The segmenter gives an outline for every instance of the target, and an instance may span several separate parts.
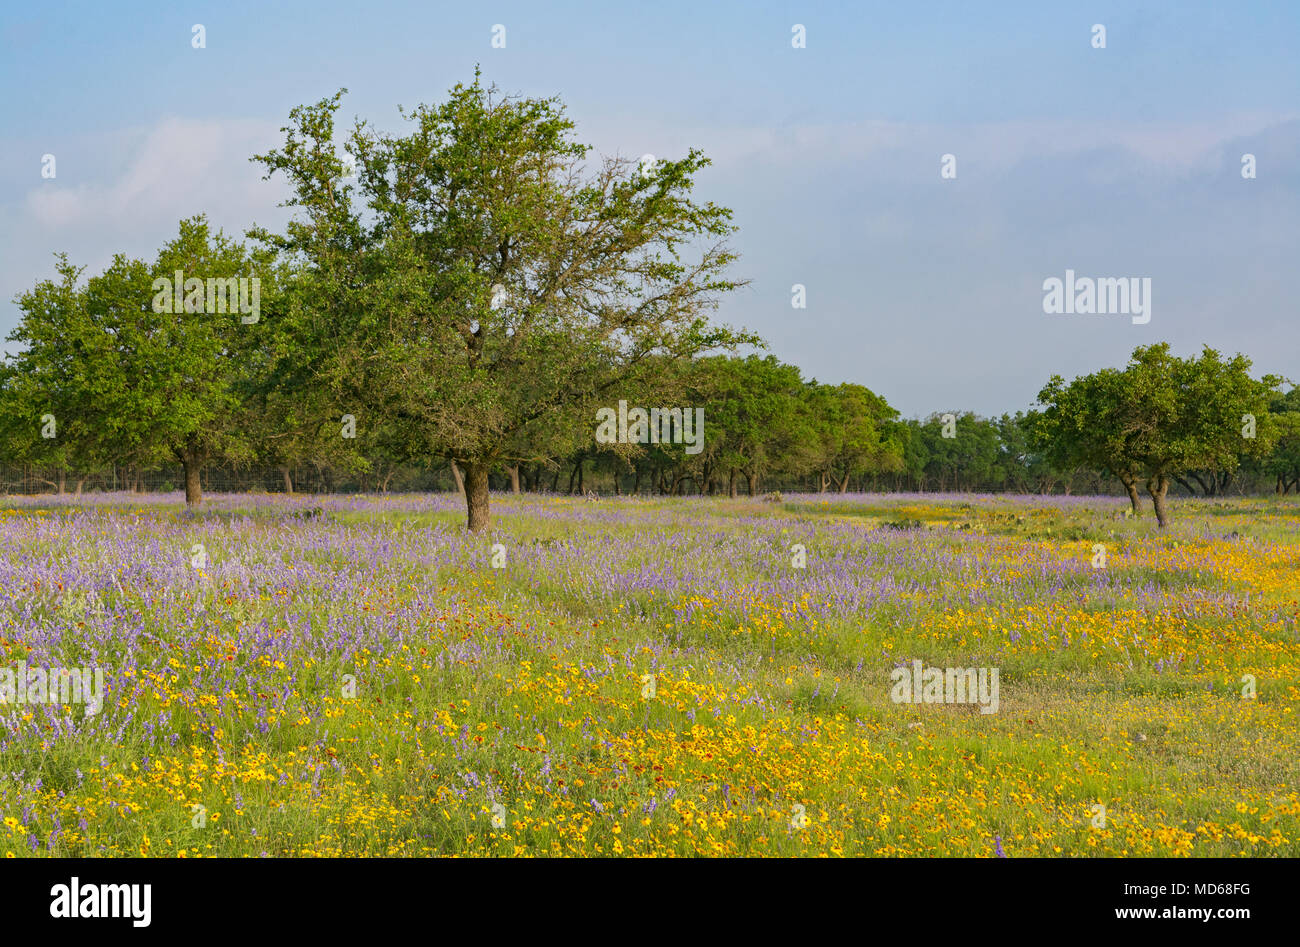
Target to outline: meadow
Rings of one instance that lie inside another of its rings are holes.
[[[1300,502],[1290,499],[1172,500],[1173,526],[1124,516],[1127,500],[1099,497],[800,495],[780,501],[494,495],[491,533],[467,535],[459,496],[214,495],[190,518],[178,494],[0,499],[0,666],[102,667],[104,707],[0,704],[0,850],[8,856],[725,856],[1300,856]],[[928,666],[997,667],[1001,682],[996,714],[969,705],[894,703],[889,672],[918,658]],[[1105,568],[1094,568],[1095,545],[1105,546]]]

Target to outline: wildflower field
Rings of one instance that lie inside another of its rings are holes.
[[[0,666],[102,667],[105,704],[96,715],[77,705],[0,704],[0,851],[24,856],[679,855],[940,856],[1300,856],[1300,505],[1291,500],[1172,501],[1172,528],[1123,516],[1126,499],[838,494],[759,500],[494,496],[491,533],[467,535],[459,496],[214,496],[189,518],[178,495],[107,495],[0,500]],[[929,665],[1000,669],[997,713],[969,705],[894,703],[889,672],[919,659]]]

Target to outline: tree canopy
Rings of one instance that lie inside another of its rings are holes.
[[[380,134],[359,121],[345,146],[357,169],[357,184],[347,183],[334,143],[334,119],[342,94],[293,111],[284,147],[259,156],[269,175],[286,174],[301,214],[283,235],[258,234],[268,245],[291,254],[303,264],[294,299],[317,379],[328,384],[338,403],[402,425],[411,457],[440,455],[464,467],[468,528],[477,532],[488,525],[488,476],[493,467],[520,460],[519,439],[531,430],[583,424],[593,404],[616,397],[653,356],[686,359],[748,338],[706,321],[719,296],[741,284],[725,274],[735,255],[727,248],[731,211],[691,199],[694,175],[709,162],[697,151],[649,169],[613,157],[588,165],[589,148],[573,139],[573,125],[557,101],[503,96],[475,81],[452,88],[448,102],[403,113],[412,126],[405,135]]]
[[[1249,359],[1207,349],[1181,359],[1165,343],[1138,347],[1126,366],[1046,382],[1033,409],[992,419],[957,409],[907,421],[879,394],[856,382],[822,382],[764,352],[758,337],[713,321],[719,301],[746,282],[734,274],[732,211],[694,196],[708,159],[698,151],[650,164],[597,155],[581,141],[559,100],[505,96],[476,75],[441,102],[403,111],[404,129],[391,134],[360,120],[339,140],[335,123],[346,90],[291,110],[282,145],[250,159],[288,183],[291,218],[280,233],[253,225],[242,242],[212,229],[204,215],[188,217],[150,263],[119,254],[96,275],[57,255],[53,274],[16,297],[22,318],[0,371],[0,462],[29,466],[62,491],[68,473],[77,481],[180,467],[188,505],[200,503],[205,471],[271,469],[285,490],[352,484],[428,483],[448,470],[465,496],[468,529],[487,529],[492,476],[522,489],[585,489],[588,475],[614,490],[754,494],[771,485],[819,490],[1106,491],[1119,482],[1137,513],[1144,486],[1163,527],[1170,485],[1209,495],[1268,481],[1282,494],[1300,487],[1300,388],[1282,394],[1280,377],[1253,378]],[[601,438],[598,418],[644,411],[703,423],[698,444],[644,436]]]

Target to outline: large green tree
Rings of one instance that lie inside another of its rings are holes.
[[[804,404],[815,438],[814,457],[811,465],[818,478],[819,493],[833,485],[841,492],[847,492],[850,477],[896,470],[902,468],[902,440],[895,435],[894,423],[898,414],[886,401],[863,386],[855,384],[826,385],[811,381],[805,387]]]
[[[211,229],[202,215],[181,222],[177,237],[163,246],[152,265],[117,254],[104,272],[77,286],[78,271],[61,258],[58,282],[45,281],[19,299],[25,318],[10,338],[24,347],[9,367],[6,388],[14,392],[30,427],[38,415],[51,414],[59,424],[60,460],[88,471],[112,462],[140,467],[175,462],[183,467],[187,506],[201,502],[201,470],[211,459],[239,460],[249,455],[246,385],[260,322],[276,292],[277,274],[267,251],[249,252],[240,244]]]
[[[1282,380],[1274,376],[1250,377],[1250,360],[1240,354],[1226,359],[1207,345],[1197,359],[1174,357],[1167,342],[1137,348],[1125,370],[1106,369],[1067,383],[1055,376],[1038,396],[1043,408],[1036,429],[1051,456],[1061,465],[1078,462],[1106,468],[1124,482],[1135,510],[1137,506],[1136,482],[1144,478],[1160,527],[1169,525],[1167,494],[1171,479],[1193,470],[1236,471],[1243,458],[1263,457],[1271,450],[1277,431],[1267,409]]]
[[[57,256],[57,280],[43,280],[16,298],[23,319],[7,339],[19,349],[4,367],[0,412],[6,458],[57,469],[60,489],[69,469],[83,477],[113,463],[119,446],[105,422],[104,409],[119,379],[112,350],[112,338],[98,327],[88,311],[85,291],[79,280],[84,269],[72,265],[65,254]]]
[[[248,248],[219,231],[213,232],[203,214],[181,221],[177,237],[163,245],[148,272],[149,286],[148,304],[139,306],[140,276],[108,280],[104,294],[92,279],[89,289],[92,300],[101,295],[104,317],[116,321],[115,342],[127,384],[113,416],[128,429],[127,442],[154,461],[179,463],[183,470],[186,505],[192,508],[201,502],[201,472],[212,460],[246,461],[251,455],[249,408],[250,373],[260,364],[256,357],[267,317],[278,294],[279,272],[269,251]],[[247,312],[233,301],[238,293]],[[184,283],[175,285],[179,273]]]
[[[1259,470],[1274,478],[1276,494],[1288,494],[1293,488],[1300,487],[1300,387],[1293,387],[1288,393],[1276,395],[1269,408],[1277,435],[1271,451],[1258,461]]]
[[[1235,472],[1244,457],[1260,458],[1269,452],[1277,433],[1267,408],[1283,379],[1269,374],[1258,380],[1250,376],[1251,360],[1240,354],[1226,359],[1207,345],[1197,359],[1181,359],[1171,354],[1167,343],[1137,348],[1125,373],[1129,386],[1147,410],[1132,435],[1132,454],[1146,472],[1148,489],[1161,527],[1169,525],[1166,496],[1171,477],[1195,469]]]
[[[1124,487],[1135,516],[1141,512],[1139,487],[1144,475],[1132,441],[1141,429],[1148,408],[1122,371],[1114,369],[1104,369],[1067,382],[1060,376],[1053,376],[1037,397],[1043,409],[1035,414],[1032,423],[1032,441],[1042,450],[1053,467],[1066,471],[1088,468],[1114,476]]]
[[[654,355],[683,359],[737,341],[736,333],[709,325],[707,317],[721,295],[739,284],[724,274],[733,257],[725,239],[733,230],[728,209],[690,199],[695,176],[709,162],[698,152],[646,166],[615,157],[593,162],[558,101],[502,96],[476,76],[472,84],[454,86],[444,104],[413,109],[407,134],[389,136],[358,122],[345,146],[357,166],[357,182],[350,184],[334,142],[334,117],[343,94],[292,110],[284,147],[259,156],[269,175],[286,175],[299,213],[283,234],[254,233],[306,264],[295,315],[310,342],[313,376],[331,390],[340,407],[378,411],[402,424],[413,456],[441,455],[464,467],[468,529],[479,531],[489,526],[488,473],[519,460],[519,435],[550,425],[585,425],[594,437],[593,406],[616,404],[619,387]]]
[[[1005,485],[997,479],[1003,472],[999,464],[999,444],[998,429],[993,423],[970,412],[953,412],[948,416],[936,413],[924,421],[909,421],[903,467],[915,477],[923,488],[929,480],[939,491],[977,489],[982,486],[1000,488]]]

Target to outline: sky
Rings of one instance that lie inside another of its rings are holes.
[[[98,273],[117,252],[150,260],[183,218],[202,212],[230,234],[286,222],[284,180],[265,181],[250,156],[280,145],[289,110],[346,88],[340,127],[359,117],[388,132],[404,130],[398,107],[437,103],[477,67],[504,92],[562,100],[582,140],[604,155],[676,157],[697,146],[713,161],[699,176],[695,196],[734,210],[735,277],[750,282],[724,299],[717,320],[758,332],[773,354],[821,381],[866,384],[909,418],[956,410],[992,415],[1029,408],[1046,380],[1123,364],[1136,346],[1165,340],[1184,356],[1208,346],[1253,358],[1256,371],[1300,378],[1300,49],[1300,2],[709,3],[546,3],[128,2],[7,4],[0,8],[0,335],[19,323],[13,296],[54,275],[54,252]],[[1150,320],[1141,325],[1125,314],[1045,313],[1044,282],[1084,277],[1150,279]],[[804,286],[805,308],[792,307],[794,285]],[[955,177],[941,175],[944,154],[955,159]],[[1242,176],[1246,154],[1254,156],[1254,178]],[[505,48],[493,48],[496,26],[504,26]],[[205,45],[194,48],[194,25],[202,24]]]

